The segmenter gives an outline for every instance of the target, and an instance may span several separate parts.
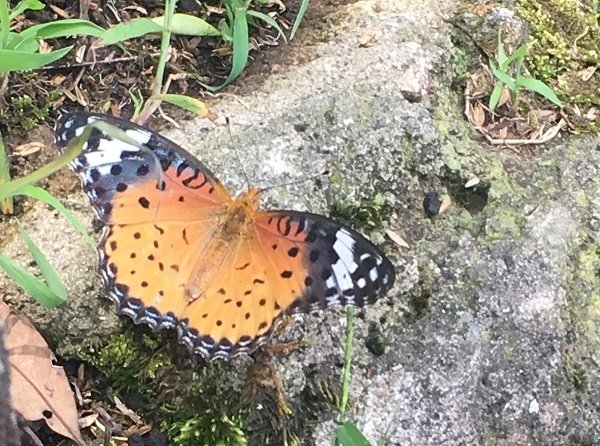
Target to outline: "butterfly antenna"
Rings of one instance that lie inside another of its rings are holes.
[[[225,117],[228,131],[231,143],[235,157],[240,167],[240,169],[245,180],[247,189],[250,189],[251,183],[248,176],[240,157],[239,158],[239,153],[233,139],[230,120],[229,117]]]
[[[318,174],[314,175],[298,180],[296,180],[280,184],[267,186],[258,190],[262,193],[269,190],[281,187],[285,187],[304,183],[310,181],[320,180],[324,176],[330,176],[330,170],[326,170]]]

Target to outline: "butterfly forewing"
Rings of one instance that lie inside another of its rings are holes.
[[[74,168],[81,176],[83,187],[101,220],[113,224],[131,224],[164,221],[199,220],[211,218],[214,213],[222,213],[231,198],[228,192],[209,170],[191,155],[169,140],[127,121],[93,114],[79,113],[63,116],[57,127],[57,143],[62,152],[73,137],[81,135],[85,126],[100,119],[117,127],[145,147],[130,145],[95,128],[84,145],[82,153],[71,163]]]

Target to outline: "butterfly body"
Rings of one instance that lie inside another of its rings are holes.
[[[208,359],[250,352],[269,337],[275,323],[282,314],[314,311],[332,306],[352,304],[358,306],[373,302],[388,291],[394,283],[394,270],[388,259],[371,243],[353,230],[324,217],[306,212],[278,210],[259,211],[260,192],[254,187],[234,199],[229,192],[202,163],[174,143],[161,136],[126,121],[102,115],[79,113],[63,116],[57,130],[57,142],[61,150],[90,123],[100,120],[114,125],[143,146],[131,145],[93,129],[81,155],[71,164],[81,177],[84,188],[99,218],[108,225],[99,247],[100,271],[106,292],[116,304],[119,312],[128,315],[137,323],[146,323],[154,328],[177,327],[180,341],[193,351]]]

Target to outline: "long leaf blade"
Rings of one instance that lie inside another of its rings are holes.
[[[63,302],[63,300],[59,299],[50,289],[49,287],[14,261],[4,254],[0,253],[0,268],[2,268],[27,295],[31,296],[43,306],[49,308],[55,307]]]
[[[148,34],[156,33],[160,33],[164,30],[163,26],[148,18],[137,18],[128,23],[121,23],[103,32],[100,38],[100,43],[102,46],[106,46],[118,43]]]
[[[562,103],[551,88],[541,81],[533,78],[519,76],[516,81],[517,85],[524,87],[537,93],[541,95],[555,104],[562,107]]]
[[[207,22],[195,16],[187,14],[178,13],[173,15],[170,29],[172,33],[181,35],[200,36],[218,36],[221,34],[219,30]],[[164,28],[165,19],[164,15],[151,19],[155,23]]]
[[[200,116],[206,116],[208,113],[208,109],[205,104],[201,101],[195,98],[186,95],[172,94],[160,94],[162,95],[153,96],[151,99],[161,100],[169,103],[197,114]]]
[[[61,303],[65,301],[67,296],[67,290],[56,271],[51,265],[46,257],[21,225],[19,225],[19,229],[21,236],[26,243],[30,252],[42,274],[49,289],[53,294],[57,298],[61,301]]]
[[[10,50],[4,50],[0,49],[0,75],[11,71],[24,71],[39,68],[55,61],[61,58],[69,52],[72,48],[72,46],[71,46],[43,54],[39,53],[32,53]]]
[[[263,21],[278,31],[278,37],[282,36],[287,43],[287,39],[281,28],[277,22],[271,17],[265,14],[258,11],[248,10],[247,15],[257,18]]]
[[[290,36],[290,40],[293,39],[307,10],[309,5],[309,0],[302,0],[301,6],[300,6],[298,14],[294,22]]]
[[[249,52],[248,25],[246,15],[247,9],[244,7],[235,7],[233,14],[233,53],[232,68],[226,80],[220,86],[210,86],[205,84],[201,84],[210,91],[215,91],[221,88],[235,80],[243,70],[247,63]]]
[[[95,248],[96,244],[89,234],[85,227],[70,210],[69,210],[55,197],[44,189],[36,186],[31,185],[24,188],[21,192],[22,195],[26,195],[38,200],[42,201],[51,206],[55,209],[82,235],[84,239],[91,247]]]
[[[336,430],[336,442],[341,446],[371,446],[370,443],[358,428],[350,421],[346,421],[340,426]]]

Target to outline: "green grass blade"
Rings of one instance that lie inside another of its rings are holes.
[[[219,30],[207,22],[195,16],[187,14],[178,13],[173,15],[173,16],[170,28],[171,32],[175,34],[195,36],[218,36],[221,34]],[[165,17],[162,16],[150,19],[163,28],[164,25]]]
[[[265,14],[258,11],[248,10],[247,15],[257,18],[263,21],[278,31],[279,35],[283,37],[283,38],[287,43],[287,39],[281,28],[275,20],[271,17]]]
[[[210,91],[215,91],[230,83],[238,77],[245,67],[248,59],[249,51],[249,46],[248,25],[246,15],[247,11],[245,7],[237,7],[234,9],[233,34],[233,50],[232,69],[226,80],[220,86],[209,86],[203,83],[202,85]]]
[[[508,57],[505,64],[507,69],[513,61],[518,60],[522,60],[525,58],[528,48],[527,42],[519,47],[513,52]]]
[[[13,196],[20,194],[23,189],[50,175],[67,164],[80,154],[84,143],[91,133],[91,128],[84,130],[83,134],[78,137],[72,139],[67,148],[58,158],[46,164],[42,167],[27,175],[13,180],[7,183],[0,184],[0,201]]]
[[[123,42],[130,39],[153,33],[161,33],[165,28],[151,19],[145,18],[137,18],[128,23],[121,23],[109,29],[104,31],[100,37],[101,41],[100,40],[101,45],[105,46]]]
[[[85,227],[70,210],[69,210],[54,196],[42,188],[31,185],[24,188],[21,192],[22,195],[26,195],[30,197],[44,202],[55,209],[82,235],[84,239],[95,250],[96,244],[89,234]]]
[[[541,81],[536,79],[527,77],[519,76],[516,81],[516,83],[518,86],[526,88],[535,92],[541,95],[545,98],[549,100],[560,107],[562,107],[562,103],[551,88]]]
[[[1,132],[0,135],[0,188],[3,183],[8,183],[10,180],[10,175],[9,166],[8,155],[3,139]],[[0,213],[12,214],[13,210],[13,202],[12,197],[6,197],[0,201]]]
[[[200,116],[206,116],[208,113],[208,109],[205,104],[201,101],[195,98],[186,95],[172,94],[160,94],[162,95],[153,96],[149,99],[164,101],[197,114]]]
[[[308,8],[309,4],[309,0],[302,0],[302,2],[300,6],[298,14],[294,22],[290,36],[291,41],[294,37],[299,27]]]
[[[371,446],[370,442],[366,438],[358,428],[350,421],[347,421],[336,429],[336,444],[343,446]]]
[[[47,285],[13,261],[4,254],[0,253],[0,268],[4,270],[9,277],[11,277],[18,286],[23,289],[26,294],[32,297],[42,305],[47,308],[51,308],[60,304],[64,301],[54,294]]]
[[[40,10],[44,9],[45,5],[38,0],[23,0],[17,4],[10,12],[9,19],[11,21],[21,14],[27,10]]]
[[[32,26],[21,33],[26,36],[32,35],[39,39],[45,39],[84,35],[88,36],[99,37],[106,31],[103,28],[87,20],[81,19],[64,19]]]
[[[54,268],[50,264],[45,256],[33,241],[23,227],[19,224],[19,229],[20,233],[27,245],[30,252],[42,274],[49,289],[56,298],[63,302],[67,299],[67,290]]]
[[[510,90],[514,92],[517,88],[516,83],[515,85],[515,80],[511,77],[505,72],[500,69],[495,67],[496,66],[491,65],[491,70],[494,75],[499,80],[507,86]]]
[[[502,94],[504,85],[501,81],[497,81],[492,92],[490,96],[488,105],[491,110],[494,110],[498,104]]]
[[[11,71],[22,71],[39,68],[43,66],[51,63],[59,59],[68,53],[72,49],[72,45],[68,47],[42,54],[40,53],[32,53],[10,50],[4,50],[0,49],[0,75]]]
[[[0,0],[0,49],[5,48],[8,41],[9,31],[10,33],[10,28],[9,9],[8,0]]]
[[[344,366],[342,380],[342,396],[339,409],[340,411],[340,420],[344,419],[349,396],[349,390],[351,375],[351,369],[353,345],[353,331],[354,311],[354,307],[349,306],[346,311],[346,339],[344,359]]]

